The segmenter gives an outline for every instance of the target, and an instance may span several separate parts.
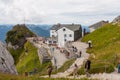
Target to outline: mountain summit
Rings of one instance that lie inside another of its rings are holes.
[[[27,36],[28,37],[32,37],[37,36],[35,34],[26,27],[26,25],[15,25],[12,30],[8,31],[6,35],[6,43],[10,45],[14,46],[14,48],[18,48],[23,47],[26,41]]]

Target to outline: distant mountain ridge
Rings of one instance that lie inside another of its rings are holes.
[[[37,25],[31,24],[27,24],[26,26],[37,35],[40,36],[45,37],[49,37],[49,33],[50,35],[49,31],[52,25]],[[5,42],[6,34],[8,31],[12,29],[14,25],[12,24],[4,24],[0,25],[0,40],[3,42]]]
[[[52,25],[27,25],[27,27],[37,35],[43,37],[49,37],[50,36],[50,32],[49,32]]]

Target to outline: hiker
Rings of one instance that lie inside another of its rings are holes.
[[[92,48],[92,43],[89,39],[88,43],[88,47],[91,48]]]
[[[37,73],[37,68],[34,68],[33,72],[34,74]]]
[[[86,34],[86,29],[84,28],[83,32],[83,36],[87,35]]]
[[[49,65],[48,68],[48,74],[50,78],[51,76],[51,74],[53,69],[51,65]]]
[[[91,61],[88,59],[85,64],[85,68],[86,76],[89,77],[90,77],[89,71],[91,66]]]
[[[76,47],[75,46],[74,50],[76,53],[78,51]]]
[[[118,68],[118,73],[120,73],[120,61],[119,59]]]
[[[27,77],[28,76],[28,72],[25,72],[25,76]]]
[[[78,70],[78,65],[76,64],[74,64],[75,69],[74,70],[73,74],[74,78],[79,75],[78,74],[77,72]]]
[[[74,46],[72,46],[73,53],[75,51]]]
[[[80,50],[79,55],[80,58],[82,54],[82,53]]]

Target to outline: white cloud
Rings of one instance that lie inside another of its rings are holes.
[[[95,22],[102,20],[110,20],[110,21],[115,17],[119,15],[120,15],[120,0],[0,0],[0,23],[23,23],[24,18],[25,16],[26,22],[27,23],[36,23],[43,24],[41,23],[47,24],[64,23],[77,23],[85,25],[89,25]]]

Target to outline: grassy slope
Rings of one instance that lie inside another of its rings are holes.
[[[64,66],[61,66],[58,70],[58,72],[63,72],[69,68],[74,62],[76,59],[71,59],[67,61],[62,65]]]
[[[47,67],[49,63],[50,65],[50,62],[48,62],[42,65],[40,63],[37,52],[37,48],[33,46],[30,42],[26,42],[26,44],[24,46],[26,49],[27,47],[28,55],[25,55],[25,50],[23,51],[19,59],[19,61],[16,66],[19,73],[21,73],[21,74],[25,72],[25,71],[29,72],[34,70],[34,68],[37,68],[38,69],[38,73],[39,72],[42,74],[46,74],[47,72]]]
[[[108,24],[99,29],[86,36],[81,40],[84,42],[88,42],[86,41],[91,40],[93,45],[93,48],[92,49],[88,49],[87,52],[91,54],[94,54],[95,56],[95,57],[94,59],[91,55],[90,59],[92,60],[92,66],[91,73],[102,72],[106,71],[105,70],[105,68],[101,66],[105,66],[106,63],[107,65],[108,66],[106,70],[108,71],[106,72],[112,72],[114,70],[114,66],[116,66],[120,55],[120,26],[116,25]],[[117,54],[117,58],[116,56]]]
[[[9,53],[10,52],[14,59],[15,63],[15,65],[19,62],[19,58],[21,54],[24,50],[24,48],[20,48],[16,50],[12,49],[13,48],[8,48]]]

